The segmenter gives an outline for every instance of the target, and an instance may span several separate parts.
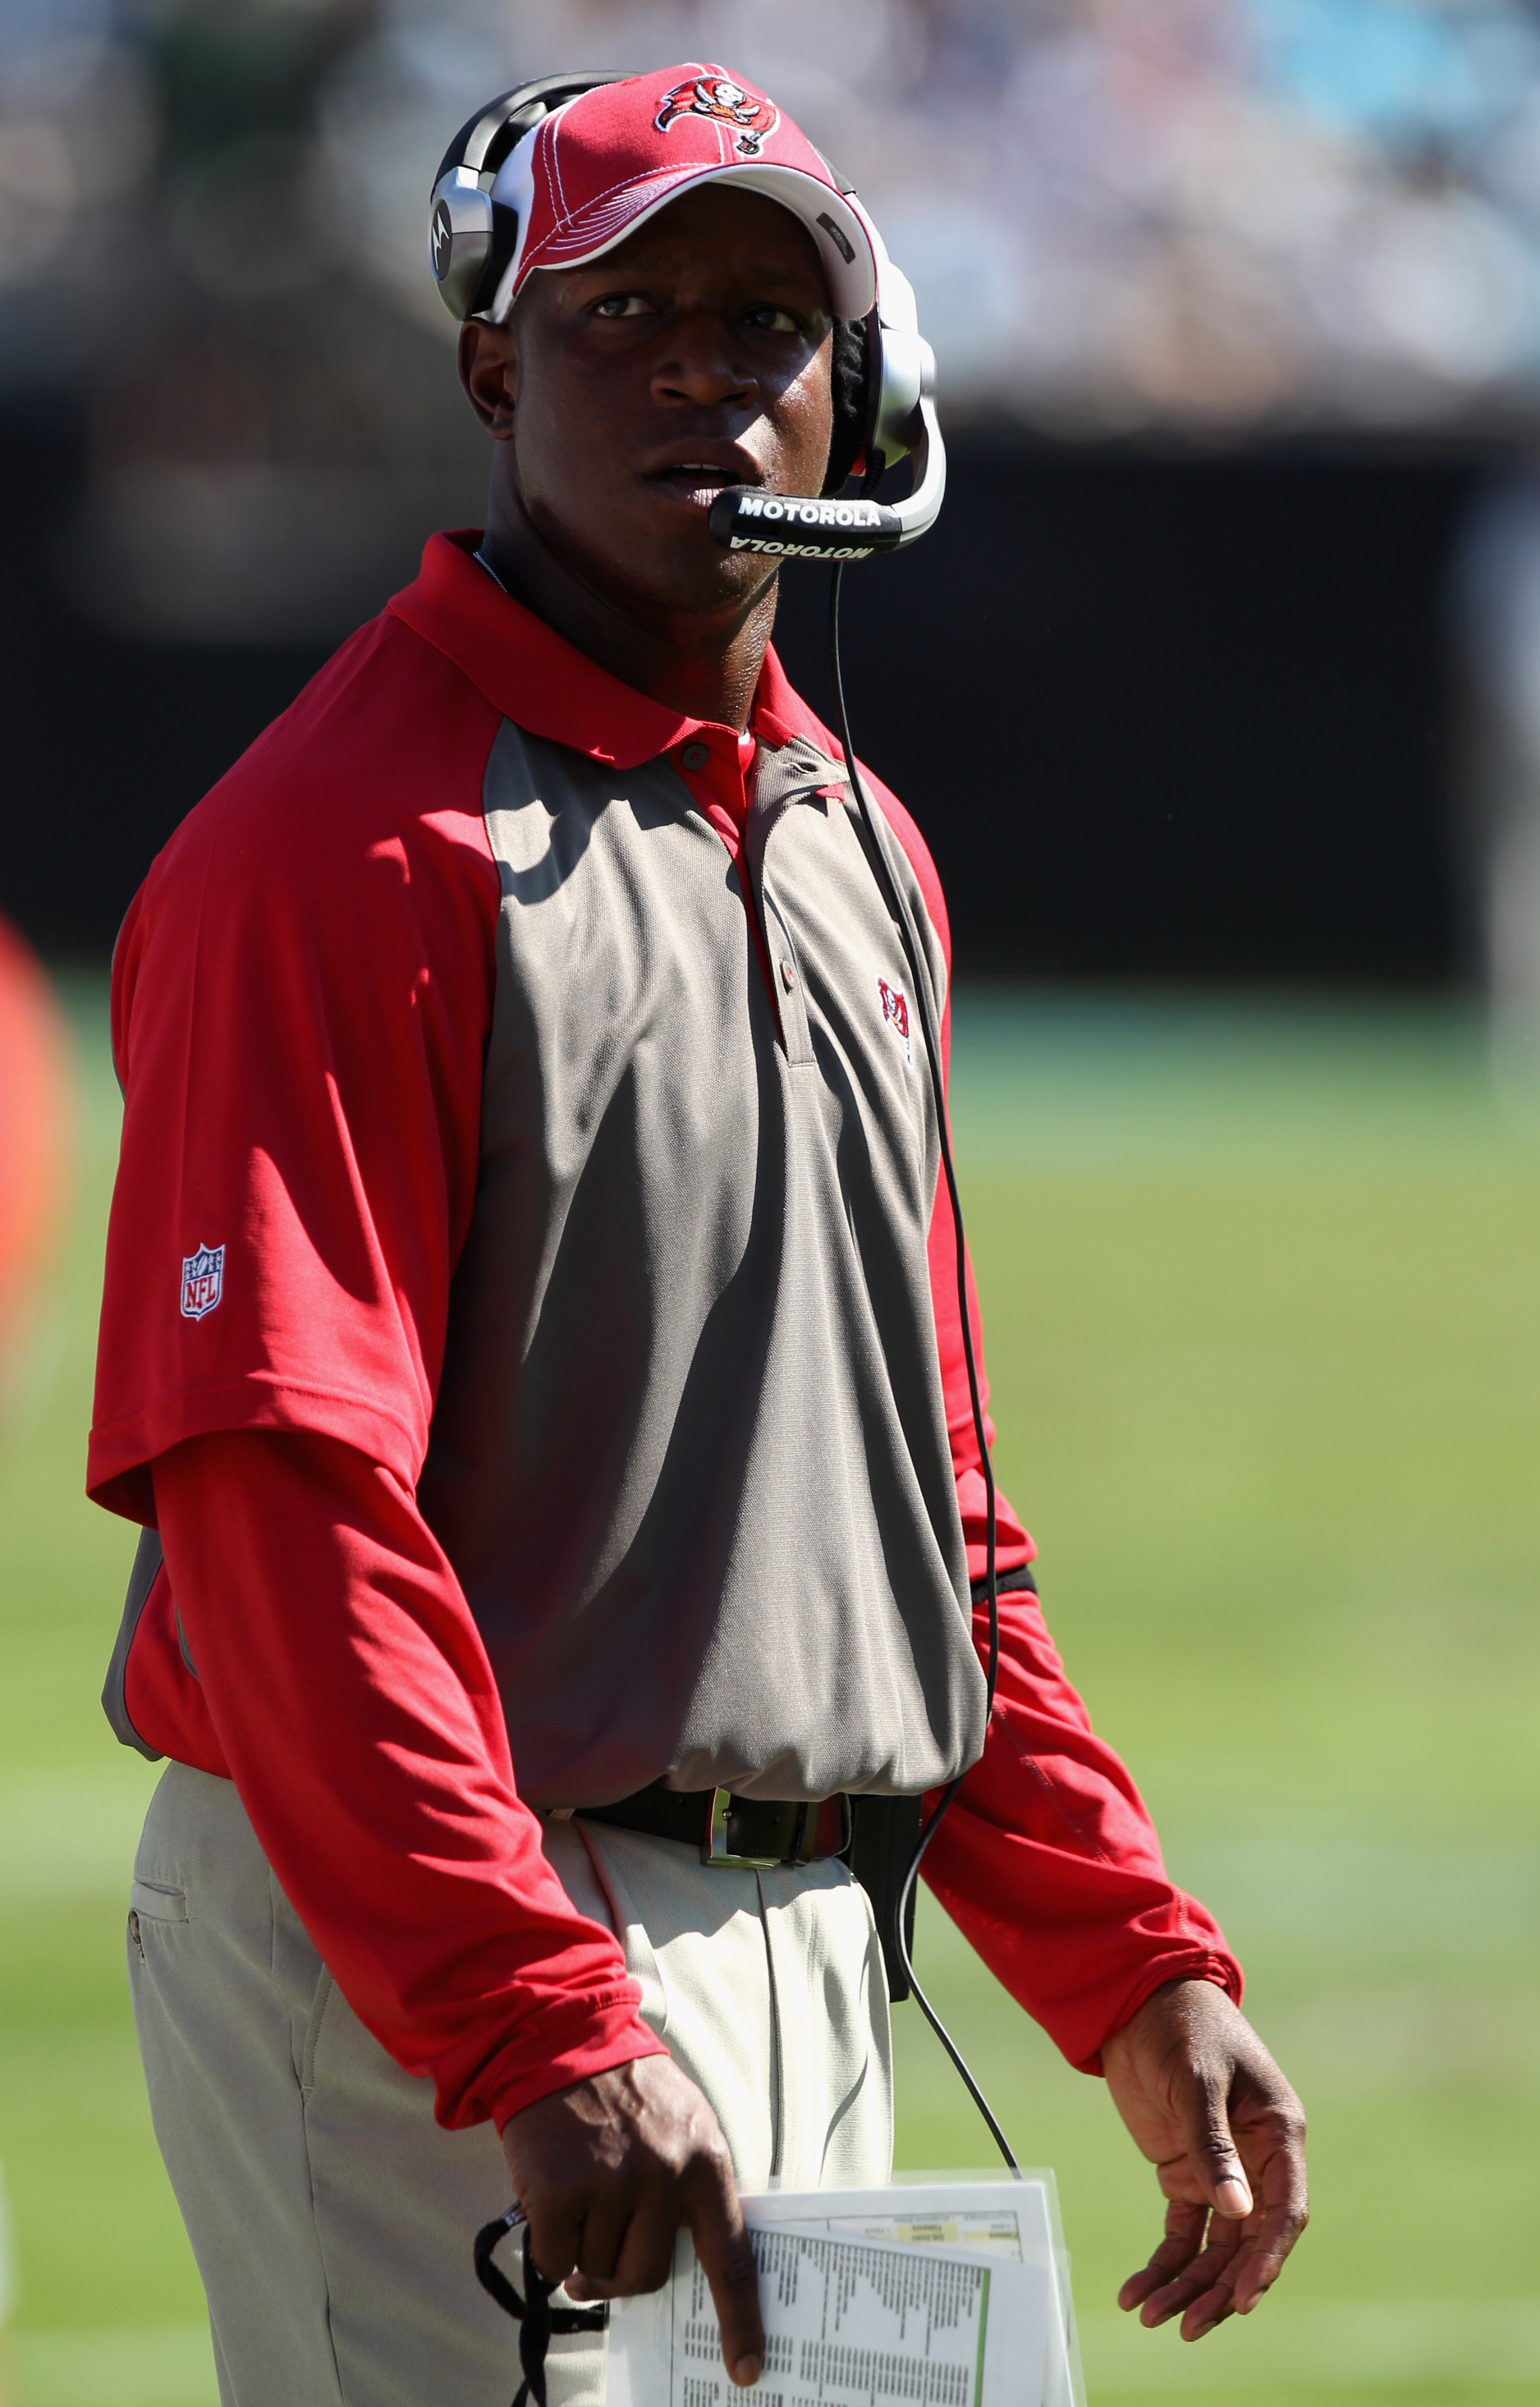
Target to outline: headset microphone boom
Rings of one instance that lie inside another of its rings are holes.
[[[931,347],[919,333],[914,294],[908,279],[889,260],[879,233],[848,187],[845,197],[859,211],[870,239],[877,266],[877,300],[865,323],[867,420],[862,435],[867,489],[858,499],[773,494],[743,487],[724,490],[712,504],[708,520],[713,534],[728,548],[778,556],[841,561],[901,548],[927,532],[940,513],[946,481],[945,452],[935,407],[936,362]],[[911,492],[896,506],[879,503],[871,492],[885,468],[907,455],[912,460]]]

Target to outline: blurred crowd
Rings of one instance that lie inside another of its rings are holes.
[[[1524,0],[6,0],[0,43],[0,382],[72,392],[90,416],[91,496],[61,539],[60,572],[96,615],[166,634],[328,634],[393,560],[402,526],[474,516],[484,473],[480,440],[450,385],[445,317],[425,266],[425,198],[445,141],[475,103],[521,77],[560,66],[715,59],[766,85],[858,186],[917,287],[950,411],[1003,415],[1053,433],[1442,428],[1523,437],[1540,413],[1540,15]]]

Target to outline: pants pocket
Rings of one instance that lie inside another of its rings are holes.
[[[144,1919],[185,1924],[190,1919],[186,1894],[183,1890],[135,1875],[131,1884],[131,1913]]]
[[[135,1876],[131,1884],[131,1901],[127,1919],[127,1937],[130,1949],[138,1956],[141,1962],[146,1960],[142,1923],[147,1920],[153,1924],[186,1924],[189,1918],[186,1896],[182,1890],[147,1881]]]

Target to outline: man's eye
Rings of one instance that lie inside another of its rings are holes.
[[[749,321],[761,331],[796,334],[801,332],[801,323],[792,311],[774,305],[763,305],[748,311]]]
[[[647,313],[651,306],[643,295],[636,293],[618,293],[607,296],[594,306],[593,315],[608,319],[620,319]]]

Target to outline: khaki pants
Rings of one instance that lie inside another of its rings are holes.
[[[433,2121],[431,2084],[402,2071],[351,2013],[276,1881],[232,1783],[172,1763],[152,1800],[135,1867],[127,1961],[156,2132],[205,2285],[223,2407],[508,2407],[518,2380],[516,2327],[478,2289],[470,2259],[474,2231],[511,2202],[500,2143],[490,2125],[449,2134]],[[546,1851],[576,1905],[619,1932],[647,2021],[717,2112],[743,2189],[883,2183],[891,2163],[891,2067],[885,1981],[866,1896],[838,1863],[764,1873],[705,1869],[690,1847],[586,1824],[548,1823]],[[550,2407],[596,2407],[603,2387],[603,2339],[580,2335],[552,2344]]]

